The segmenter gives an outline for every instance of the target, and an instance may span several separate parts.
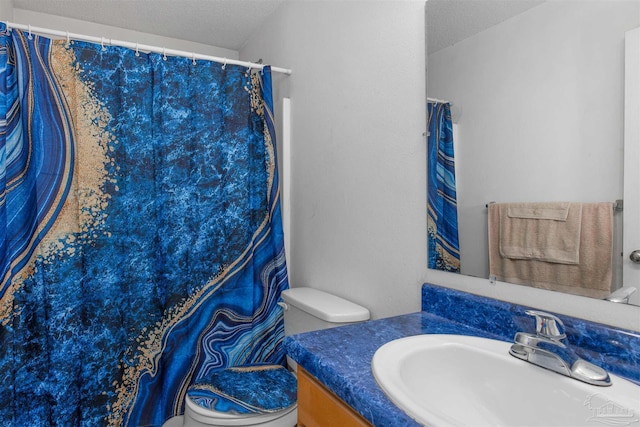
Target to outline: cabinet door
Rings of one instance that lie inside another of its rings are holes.
[[[301,367],[298,365],[298,427],[372,427],[372,425],[339,398],[328,390]]]

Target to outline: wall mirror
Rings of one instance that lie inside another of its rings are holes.
[[[427,97],[451,102],[455,153],[456,182],[461,274],[484,278],[489,278],[487,206],[490,202],[531,202],[564,201],[590,203],[623,200],[624,125],[625,103],[625,33],[640,26],[640,1],[579,1],[429,0],[426,5],[427,23]],[[622,219],[627,210],[614,213],[613,283],[619,286],[627,286],[622,277]],[[630,299],[630,303],[640,305],[640,285]]]

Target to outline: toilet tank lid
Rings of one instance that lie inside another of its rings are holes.
[[[303,287],[288,289],[282,292],[282,299],[287,303],[316,317],[329,322],[338,323],[343,323],[369,320],[370,316],[369,310],[359,305],[339,297],[314,288]]]

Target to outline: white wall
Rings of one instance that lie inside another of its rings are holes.
[[[291,286],[312,286],[347,298],[368,307],[375,318],[420,310],[420,285],[425,281],[426,267],[425,167],[426,149],[422,134],[425,130],[425,35],[423,1],[305,1],[284,3],[240,52],[241,59],[260,57],[268,63],[292,69],[293,75],[274,81],[276,95],[292,97],[292,248],[288,258]]]
[[[231,50],[189,41],[181,40],[135,31],[68,18],[21,9],[12,8],[13,17],[10,19],[2,17],[3,20],[10,20],[15,23],[34,26],[61,31],[67,31],[84,35],[109,38],[171,49],[181,50],[214,56],[225,57],[231,59],[238,59],[238,51]]]
[[[13,7],[12,0],[0,0],[0,21],[12,21],[13,19]]]

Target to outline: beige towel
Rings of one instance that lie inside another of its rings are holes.
[[[613,203],[583,203],[580,232],[579,264],[568,264],[552,263],[535,259],[510,259],[500,255],[500,207],[497,203],[489,205],[489,253],[490,275],[495,276],[497,280],[602,299],[611,292],[612,278],[613,216]]]
[[[499,213],[500,227],[499,245],[501,257],[513,259],[535,259],[552,263],[579,264],[580,232],[581,228],[582,208],[581,204],[575,203],[557,202],[559,203],[527,203],[497,204]]]

